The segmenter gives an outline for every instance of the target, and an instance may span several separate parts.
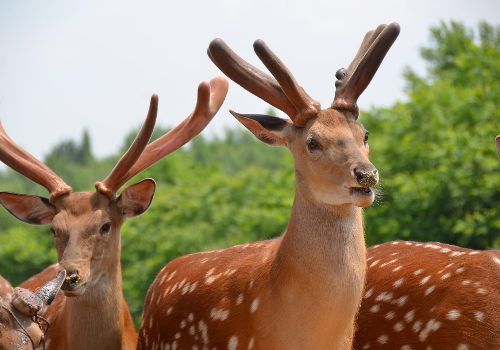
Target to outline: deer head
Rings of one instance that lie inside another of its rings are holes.
[[[358,108],[356,102],[371,80],[388,50],[399,34],[399,25],[395,23],[389,25],[381,25],[374,30],[367,33],[356,56],[347,69],[340,69],[336,74],[336,94],[331,107],[322,110],[319,103],[311,98],[297,82],[281,60],[259,39],[254,44],[254,50],[259,58],[272,74],[274,78],[247,63],[233,52],[221,39],[214,39],[208,47],[208,56],[227,76],[247,90],[287,114],[291,119],[285,119],[264,115],[230,113],[260,140],[274,146],[286,146],[294,156],[298,187],[312,200],[327,205],[353,204],[362,207],[372,204],[375,196],[371,188],[378,183],[378,171],[368,159],[368,133],[358,121]]]
[[[68,273],[62,288],[67,296],[81,295],[87,287],[97,284],[103,275],[113,275],[109,270],[119,265],[120,255],[120,228],[125,219],[139,215],[147,210],[152,200],[155,189],[155,182],[151,179],[145,179],[124,189],[120,195],[116,195],[121,186],[133,177],[182,146],[202,131],[219,109],[227,93],[227,81],[223,78],[216,78],[208,83],[204,82],[199,85],[197,103],[193,112],[179,125],[155,141],[148,144],[156,119],[158,104],[158,97],[154,95],[151,99],[149,110],[146,120],[133,143],[106,178],[96,183],[96,192],[74,192],[66,183],[44,164],[15,144],[0,125],[0,160],[16,171],[46,188],[50,194],[49,198],[0,192],[0,203],[14,216],[27,223],[39,225],[51,225],[60,266]]]
[[[47,308],[53,301],[65,279],[65,272],[61,271],[56,278],[48,282],[35,293],[23,288],[17,288],[13,291],[11,286],[9,291],[0,296],[0,350],[35,350],[44,348],[44,334],[47,330],[48,324],[42,317]]]

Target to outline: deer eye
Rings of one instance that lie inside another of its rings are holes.
[[[100,229],[100,233],[103,234],[105,234],[109,232],[111,227],[111,223],[108,222],[108,223],[103,224]]]
[[[321,148],[319,144],[314,138],[311,138],[306,141],[306,143],[307,147],[310,152],[312,152]]]
[[[365,131],[364,140],[365,145],[368,141],[369,137],[369,132],[367,131]]]

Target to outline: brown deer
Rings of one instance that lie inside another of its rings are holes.
[[[44,333],[49,326],[48,322],[43,318],[43,315],[56,296],[66,276],[64,271],[61,271],[56,278],[48,282],[35,293],[23,288],[19,288],[13,289],[9,282],[4,279],[0,276],[0,350],[44,350]]]
[[[137,174],[180,147],[200,133],[217,112],[226,96],[228,85],[224,78],[215,78],[209,83],[201,83],[198,89],[198,100],[193,113],[178,126],[152,143],[148,144],[156,119],[158,98],[153,95],[145,123],[133,143],[108,176],[102,181],[96,183],[96,192],[73,192],[66,183],[44,164],[15,144],[0,126],[0,160],[18,172],[45,187],[50,193],[50,198],[13,194],[4,192],[0,193],[0,203],[17,218],[31,224],[50,224],[55,237],[55,243],[60,267],[68,273],[62,288],[65,296],[49,310],[47,317],[52,326],[47,335],[47,347],[54,349],[90,350],[132,349],[136,347],[137,335],[123,295],[120,259],[120,228],[126,218],[135,216],[145,212],[151,203],[156,183],[150,178],[125,188],[119,196],[115,196],[120,187]],[[41,285],[48,272],[43,272],[25,284],[33,287]]]
[[[351,349],[355,318],[361,299],[365,276],[366,255],[361,208],[371,205],[374,199],[372,188],[378,181],[378,172],[368,159],[367,132],[358,121],[357,99],[367,86],[399,32],[398,24],[382,25],[368,33],[349,68],[338,71],[335,98],[331,107],[321,110],[319,104],[308,96],[277,56],[259,39],[254,45],[256,53],[273,75],[274,79],[241,59],[220,39],[213,40],[208,49],[209,57],[227,76],[252,93],[288,114],[291,120],[262,115],[246,115],[230,112],[261,141],[274,146],[287,146],[295,159],[296,193],[290,220],[283,235],[278,239],[236,246],[228,249],[183,256],[166,265],[158,275],[147,293],[138,346],[142,349]]]
[[[394,241],[369,248],[367,260],[368,265],[366,286],[358,318],[354,344],[354,349],[399,349],[403,350],[450,349],[466,350],[483,349],[500,349],[500,250],[482,251],[466,249],[451,245],[436,243],[423,243],[404,241]]]

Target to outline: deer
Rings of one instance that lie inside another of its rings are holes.
[[[43,316],[49,306],[54,300],[59,290],[65,279],[66,275],[65,271],[60,271],[55,278],[49,281],[44,285],[35,293],[27,289],[18,287],[14,289],[7,280],[0,276],[0,350],[45,350],[44,334],[50,325]]]
[[[137,349],[351,349],[354,322],[361,300],[365,278],[366,252],[361,208],[372,205],[374,198],[374,187],[378,182],[378,171],[368,159],[368,133],[358,121],[357,99],[368,85],[399,32],[399,24],[381,25],[367,33],[356,56],[348,68],[337,71],[336,94],[331,107],[322,110],[319,103],[308,96],[279,58],[259,39],[254,44],[254,50],[274,78],[247,63],[233,52],[221,39],[215,39],[209,44],[208,55],[225,75],[250,92],[287,114],[291,119],[263,115],[230,113],[261,141],[272,146],[286,146],[295,160],[296,190],[289,221],[284,232],[279,238],[212,251],[195,253],[174,259],[160,271],[147,292]]]
[[[500,349],[500,250],[478,251],[435,242],[426,243],[409,241],[393,241],[368,248],[368,266],[366,287],[357,321],[357,329],[354,340],[354,349],[399,349],[403,350],[434,349],[457,349],[462,350],[485,349]]]
[[[47,270],[60,269],[66,271],[67,275],[61,288],[64,294],[47,313],[47,319],[52,325],[46,335],[47,349],[97,350],[124,349],[136,349],[137,335],[122,289],[120,228],[126,219],[144,213],[151,204],[156,186],[154,179],[145,179],[127,187],[117,195],[120,188],[129,180],[179,148],[201,132],[216,114],[227,94],[228,83],[222,76],[199,84],[196,105],[193,112],[179,125],[153,142],[149,142],[155,124],[158,106],[158,96],[152,95],[146,120],[132,144],[105,179],[95,183],[95,192],[75,192],[46,165],[14,143],[0,124],[0,160],[14,170],[47,189],[50,194],[50,198],[0,192],[0,203],[13,215],[25,223],[50,226],[55,238],[55,246],[58,258],[58,265]],[[35,289],[43,283],[48,273],[44,270],[24,284]]]

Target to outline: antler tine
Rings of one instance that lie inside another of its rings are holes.
[[[28,152],[23,149],[14,142],[7,134],[0,121],[0,160],[14,170],[23,175],[27,178],[39,184],[47,189],[50,194],[50,201],[53,202],[59,197],[72,191],[72,188],[68,185],[46,165],[41,162]]]
[[[304,126],[308,119],[317,114],[321,108],[319,103],[310,97],[298,83],[285,65],[273,51],[266,45],[264,41],[259,39],[254,42],[254,51],[260,59],[276,79],[290,102],[294,105],[296,112],[293,116],[290,116],[296,126],[300,127]]]
[[[336,76],[337,77],[335,98],[332,104],[332,108],[343,110],[348,110],[354,113],[357,118],[358,112],[357,99],[366,88],[372,79],[386,54],[396,39],[399,34],[400,30],[399,24],[394,23],[387,25],[380,25],[375,31],[367,33],[354,59],[347,70],[343,69],[337,71]]]
[[[228,81],[222,77],[217,77],[208,82],[201,82],[198,88],[197,101],[194,111],[179,125],[147,146],[137,161],[129,170],[123,178],[126,181],[151,166],[164,157],[178,149],[200,133],[213,118],[220,108],[227,94],[228,88]]]
[[[276,80],[262,71],[246,62],[233,51],[229,47],[222,39],[218,38],[211,41],[207,51],[209,57],[218,68],[231,79],[248,91],[282,111],[292,118],[297,114],[297,110],[284,93]]]
[[[158,107],[158,96],[154,94],[151,98],[148,114],[144,124],[130,147],[118,162],[108,176],[102,181],[96,182],[95,186],[97,191],[101,192],[109,198],[114,198],[116,191],[127,181],[126,176],[128,171],[136,162],[148,144],[154,128],[156,120]]]

